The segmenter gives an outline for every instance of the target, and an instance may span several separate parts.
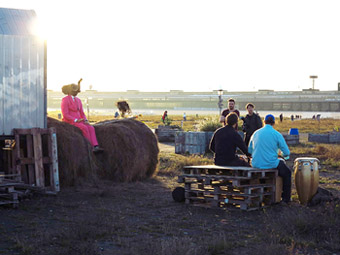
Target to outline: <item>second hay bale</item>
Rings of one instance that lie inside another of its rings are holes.
[[[101,178],[119,181],[127,181],[125,182],[142,180],[152,176],[156,172],[158,161],[158,155],[159,151],[157,139],[152,131],[143,123],[133,119],[124,119],[122,120],[113,120],[101,122],[94,125],[100,147],[104,149],[103,153],[97,155],[97,162],[99,166],[99,174]]]

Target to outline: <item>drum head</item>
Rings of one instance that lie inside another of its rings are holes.
[[[316,158],[306,157],[301,158],[303,157],[299,158],[296,158],[294,162],[294,163],[297,162],[305,162],[314,163],[315,161],[319,162],[320,161]]]

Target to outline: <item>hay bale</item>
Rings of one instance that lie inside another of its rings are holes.
[[[88,141],[82,134],[80,129],[67,123],[48,117],[47,120],[47,127],[56,127],[57,137],[58,153],[59,175],[60,182],[61,186],[69,186],[81,183],[82,181],[95,180],[97,175],[98,167],[95,162],[95,157],[92,151],[92,146]]]
[[[156,172],[158,161],[158,155],[159,151],[157,139],[152,131],[142,122],[132,119],[123,119],[121,120],[113,120],[101,122],[94,125],[96,132],[99,145],[104,149],[103,153],[97,155],[97,161],[99,165],[99,173],[100,177],[111,180],[127,182],[141,180],[150,177]]]

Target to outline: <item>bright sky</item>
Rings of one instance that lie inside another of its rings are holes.
[[[82,76],[84,89],[92,84],[94,89],[104,91],[123,91],[127,90],[156,91],[182,90],[187,91],[208,91],[221,88],[230,91],[242,91],[263,89],[286,90],[299,90],[309,88],[313,85],[309,75],[318,75],[314,87],[323,90],[336,90],[340,77],[340,17],[339,12],[340,2],[336,0],[319,1],[311,0],[242,0],[238,1],[218,0],[124,0],[98,1],[60,0],[56,1],[36,0],[1,0],[1,7],[6,7],[35,10],[39,18],[48,41],[48,89],[58,90],[65,84],[77,82]]]

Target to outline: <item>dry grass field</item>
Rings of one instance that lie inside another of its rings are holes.
[[[152,254],[156,255],[189,254],[203,255],[236,254],[340,254],[340,200],[311,207],[299,205],[296,192],[293,187],[293,201],[290,206],[274,205],[259,211],[248,212],[196,207],[174,202],[171,196],[171,191],[178,186],[177,177],[183,165],[212,164],[212,155],[199,156],[181,155],[160,151],[158,173],[152,178],[141,182],[125,183],[115,183],[103,180],[86,183],[73,187],[64,188],[57,196],[43,196],[35,195],[32,199],[20,202],[19,208],[15,210],[9,207],[0,207],[0,254],[24,254],[29,255],[52,254],[106,254]],[[336,197],[340,197],[340,145],[329,145],[304,142],[299,145],[290,147],[292,155],[287,164],[292,168],[294,159],[303,156],[315,157],[321,159],[320,186],[329,189]],[[287,120],[279,124],[275,127],[284,133],[293,127],[303,132],[328,132],[336,125],[340,126],[340,121],[323,120],[319,123],[308,120],[300,120],[292,123]],[[189,116],[183,126],[184,130],[196,130],[202,121],[210,121],[210,116]],[[160,116],[141,116],[137,118],[153,129],[160,124]],[[181,116],[172,116],[174,125],[181,125]]]

